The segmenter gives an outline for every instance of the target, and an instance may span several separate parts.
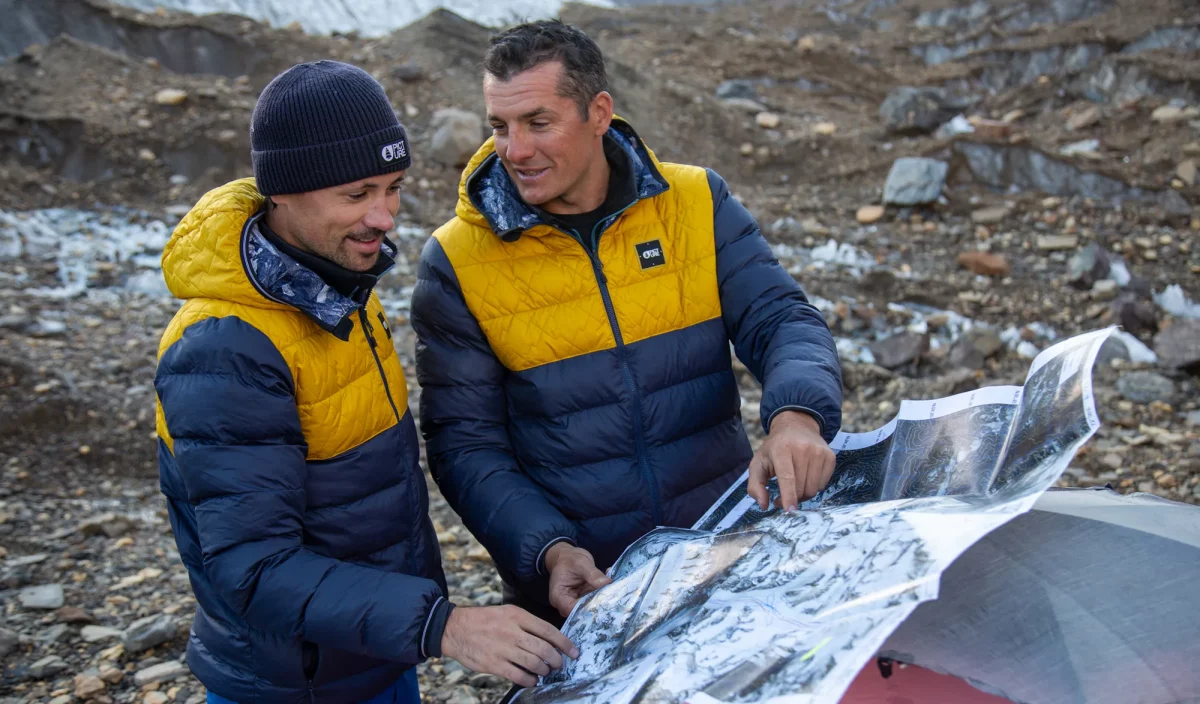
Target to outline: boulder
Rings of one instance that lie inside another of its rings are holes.
[[[465,166],[483,142],[484,126],[483,119],[475,113],[455,108],[443,108],[433,114],[430,125],[432,135],[430,145],[430,154],[433,159],[444,166],[455,168]]]

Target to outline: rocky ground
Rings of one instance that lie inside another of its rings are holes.
[[[563,15],[597,37],[608,56],[616,104],[662,158],[716,167],[758,219],[780,258],[822,308],[844,354],[846,430],[863,431],[885,424],[905,398],[934,398],[984,385],[1021,383],[1033,354],[1066,336],[1117,323],[1128,335],[1108,348],[1094,376],[1103,426],[1063,477],[1062,484],[1154,493],[1177,501],[1200,502],[1200,309],[1200,188],[1195,184],[1200,132],[1200,9],[1185,0],[1047,0],[953,3],[934,0],[831,0],[803,3],[755,0],[718,6],[567,7]],[[178,304],[163,292],[156,256],[178,217],[207,189],[249,172],[247,125],[256,94],[276,72],[296,61],[330,56],[360,64],[380,78],[414,138],[416,160],[397,235],[402,261],[381,288],[402,357],[412,370],[412,332],[403,324],[422,240],[451,213],[462,154],[482,136],[477,68],[489,30],[444,12],[380,39],[311,36],[234,17],[139,13],[94,0],[0,1],[0,13],[19,20],[0,29],[0,420],[0,697],[15,701],[189,702],[204,692],[180,662],[193,603],[156,485],[152,381],[158,336]],[[453,598],[459,603],[496,604],[500,593],[490,562],[429,482]],[[491,701],[505,685],[441,660],[421,667],[429,701]],[[742,370],[746,426],[758,443],[757,384]]]

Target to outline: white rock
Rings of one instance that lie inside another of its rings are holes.
[[[766,106],[754,100],[743,98],[727,98],[720,101],[723,105],[732,109],[751,114],[757,114],[767,111]]]
[[[781,123],[781,119],[778,114],[771,112],[760,112],[755,118],[758,126],[767,129],[776,129]]]
[[[63,606],[65,600],[62,584],[51,584],[26,588],[20,592],[20,601],[23,607],[27,609],[55,610]]]
[[[164,643],[175,637],[176,627],[174,618],[165,614],[160,614],[139,619],[130,625],[123,634],[123,642],[127,652],[136,653]]]
[[[188,99],[188,92],[178,89],[162,89],[155,93],[155,102],[160,105],[171,106],[179,105]]]
[[[135,674],[134,679],[137,686],[141,687],[149,684],[169,681],[188,673],[188,667],[183,663],[176,661],[168,661],[140,670]]]
[[[34,679],[45,679],[51,677],[65,671],[68,667],[67,663],[59,656],[52,655],[43,658],[35,662],[30,666],[29,673]]]
[[[81,628],[81,636],[87,643],[96,642],[123,637],[123,631],[110,627],[91,625]]]
[[[933,159],[917,157],[904,157],[896,160],[893,164],[885,184],[883,199],[885,203],[908,206],[935,202],[941,194],[949,168],[948,163]]]

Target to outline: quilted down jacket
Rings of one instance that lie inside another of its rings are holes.
[[[427,514],[428,500],[414,420],[408,409],[406,383],[380,303],[372,292],[346,298],[271,244],[256,225],[263,200],[248,178],[209,192],[181,222],[163,253],[163,272],[172,293],[185,301],[162,337],[156,378],[160,481],[175,539],[198,603],[187,653],[189,667],[211,692],[237,702],[351,702],[365,700],[389,687],[424,657],[439,654],[442,628],[449,609],[436,538]]]
[[[793,278],[779,265],[752,218],[716,173],[701,168],[659,162],[626,122],[617,119],[607,134],[627,159],[630,201],[587,234],[556,230],[521,199],[488,140],[468,165],[461,180],[455,218],[437,231],[423,250],[412,308],[421,396],[420,418],[431,472],[450,504],[490,552],[503,579],[518,592],[518,602],[531,606],[548,604],[541,560],[548,545],[563,538],[591,551],[603,570],[633,541],[656,526],[689,526],[744,471],[753,455],[740,418],[740,396],[731,365],[730,346],[764,386],[761,413],[766,428],[781,409],[805,410],[817,419],[828,442],[840,428],[841,372],[832,333]]]

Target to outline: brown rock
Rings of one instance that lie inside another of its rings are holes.
[[[967,251],[959,254],[957,260],[959,265],[979,275],[995,277],[1003,277],[1010,273],[1011,267],[1008,261],[1004,256],[987,252],[973,251]]]
[[[1007,206],[992,206],[973,211],[971,215],[972,221],[980,225],[996,224],[1001,223],[1008,214],[1009,210]]]
[[[56,611],[56,617],[59,622],[73,624],[95,624],[99,621],[84,609],[72,606],[64,606]]]
[[[1070,130],[1081,130],[1096,124],[1100,121],[1101,114],[1099,106],[1092,105],[1072,115],[1068,120],[1067,125]]]
[[[1175,320],[1171,325],[1157,334],[1154,339],[1154,348],[1162,365],[1169,367],[1174,367],[1190,371],[1200,371],[1200,321],[1184,320]]]
[[[870,348],[878,365],[887,369],[895,369],[916,361],[929,350],[929,339],[927,335],[908,332],[904,332],[874,343]]]
[[[997,334],[989,330],[977,329],[968,332],[957,341],[951,350],[949,357],[950,362],[957,367],[962,367],[970,369],[978,369],[983,367],[987,360],[998,354],[1004,348],[1004,344]]]
[[[88,699],[105,691],[106,685],[104,681],[99,677],[93,674],[85,673],[75,676],[75,688],[74,692],[75,696],[81,699]]]
[[[1189,186],[1195,186],[1197,178],[1197,165],[1194,160],[1189,159],[1180,163],[1176,170],[1176,176],[1185,184]]]
[[[977,117],[973,117],[968,119],[975,129],[975,136],[985,139],[1005,140],[1012,136],[1013,132],[1013,125],[1008,122],[993,120]]]
[[[99,666],[99,677],[106,682],[110,684],[118,684],[123,680],[125,673],[123,670],[105,662]]]
[[[872,224],[882,219],[886,211],[884,206],[878,205],[869,205],[859,208],[856,214],[856,220],[862,224]]]
[[[1180,121],[1187,119],[1183,109],[1175,106],[1165,105],[1154,110],[1151,115],[1151,119],[1156,122],[1165,123],[1170,123]]]

